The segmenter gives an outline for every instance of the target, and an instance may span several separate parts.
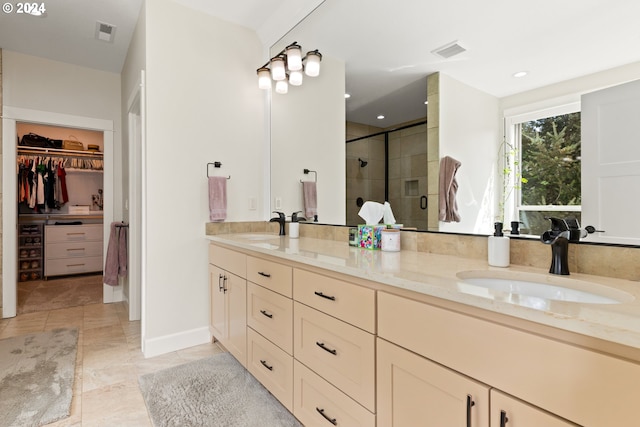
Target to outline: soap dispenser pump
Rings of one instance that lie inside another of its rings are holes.
[[[510,242],[508,237],[503,234],[503,224],[497,221],[494,225],[494,235],[488,237],[488,264],[497,267],[508,267],[510,263]]]

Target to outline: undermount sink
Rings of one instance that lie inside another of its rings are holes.
[[[493,274],[493,272],[480,271],[476,272],[469,271],[457,273],[459,291],[492,299],[500,298],[522,305],[531,305],[538,301],[546,300],[592,304],[619,304],[629,302],[634,299],[633,295],[617,289],[591,282],[561,277],[557,278],[548,276],[522,273],[508,274]]]

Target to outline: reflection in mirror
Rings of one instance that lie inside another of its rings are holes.
[[[417,195],[428,194],[427,226],[419,225],[420,229],[489,234],[499,213],[501,170],[498,151],[505,134],[505,118],[580,101],[581,95],[636,79],[640,74],[640,51],[625,48],[618,40],[637,40],[639,35],[632,18],[640,14],[640,3],[623,0],[595,0],[588,4],[542,0],[534,8],[524,3],[497,4],[465,0],[455,3],[408,0],[401,6],[387,2],[325,0],[321,5],[286,36],[283,43],[296,41],[321,49],[324,55],[344,61],[346,78],[345,89],[352,95],[349,100],[336,100],[336,107],[346,111],[347,133],[343,140],[344,156],[335,158],[334,170],[345,168],[346,204],[342,206],[348,225],[360,222],[352,213],[357,210],[356,197],[381,199],[384,185],[371,172],[384,168],[377,148],[350,147],[344,141],[424,118],[424,104],[420,115],[402,119],[396,116],[410,101],[394,103],[394,94],[419,95],[424,103],[424,89],[402,90],[416,82],[437,76],[436,84],[428,83],[426,190],[419,178]],[[437,177],[439,158],[449,156],[460,160],[458,201],[462,218],[460,223],[437,222]],[[449,59],[433,54],[435,49],[455,40],[467,51]],[[280,170],[283,160],[272,154],[272,171]],[[272,139],[272,147],[280,153],[283,141]],[[384,140],[376,135],[370,147],[382,146]],[[272,181],[272,195],[280,194],[279,182]],[[393,187],[391,161],[389,161],[389,191]],[[513,78],[514,72],[528,70],[526,77]],[[351,182],[350,174],[360,175],[361,183]],[[536,25],[522,26],[522,15]],[[358,157],[369,163],[364,169],[358,166]],[[403,202],[392,203],[395,212],[402,209]],[[383,113],[387,118],[380,122],[374,117]],[[566,31],[566,22],[572,22],[570,33]],[[281,120],[274,109],[272,120]],[[321,112],[314,119],[325,121]],[[413,194],[409,183],[405,190]],[[508,224],[512,217],[503,220]]]

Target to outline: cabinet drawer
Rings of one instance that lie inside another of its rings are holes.
[[[293,358],[249,327],[247,329],[248,355],[248,369],[291,413],[293,408]]]
[[[292,294],[292,268],[288,266],[261,259],[252,257],[247,257],[247,279],[252,282],[263,286],[269,289],[291,298]]]
[[[372,333],[375,333],[375,291],[350,283],[302,270],[295,269],[293,273],[294,283],[294,299],[325,313]]]
[[[247,324],[289,354],[293,355],[293,301],[280,294],[274,292],[248,281],[247,308]]]
[[[209,246],[209,263],[217,266],[225,270],[243,278],[246,278],[246,255],[241,253],[226,249],[211,243]]]
[[[102,271],[103,267],[103,260],[101,255],[96,257],[88,257],[73,259],[60,259],[46,260],[45,265],[45,276],[66,275]]]
[[[375,392],[375,343],[374,336],[362,330],[294,301],[294,357],[300,361],[372,412],[375,412]]]
[[[578,424],[587,426],[630,425],[637,417],[636,405],[640,398],[640,365],[613,357],[437,307],[378,291],[378,335],[383,338],[498,389],[508,391],[511,395]]]
[[[72,258],[102,256],[103,252],[103,245],[102,241],[88,241],[84,242],[75,242],[53,243],[48,243],[45,248],[45,255],[47,260],[54,259],[67,259]]]
[[[490,392],[491,406],[490,427],[500,427],[501,417],[506,417],[507,421],[507,426],[512,427],[580,427],[575,424],[571,423],[514,398],[497,390],[493,389]]]
[[[45,243],[51,243],[99,240],[103,240],[103,224],[86,224],[84,225],[53,225],[45,227]]]
[[[335,420],[335,425],[354,427],[376,427],[376,416],[370,412],[296,360],[294,364],[294,405],[293,414],[307,427],[325,427],[334,424],[331,420]]]

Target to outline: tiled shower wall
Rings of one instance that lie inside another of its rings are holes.
[[[427,129],[425,124],[389,133],[389,200],[397,222],[409,227],[427,229],[427,210],[421,209],[421,196],[427,196]],[[348,224],[358,224],[364,222],[357,214],[359,210],[356,201],[359,196],[365,201],[369,200],[383,203],[385,199],[384,192],[385,187],[384,172],[385,163],[384,134],[346,144],[346,220]],[[347,140],[380,132],[384,129],[356,123],[348,122],[346,127],[347,131]],[[365,167],[361,167],[358,157],[368,162]]]
[[[364,221],[358,216],[359,208],[356,203],[357,198],[361,197],[364,201],[375,201],[383,203],[385,186],[384,175],[385,162],[384,135],[369,138],[346,144],[346,220],[348,224],[358,224]],[[381,132],[383,129],[362,124],[346,122],[346,140],[349,140]],[[367,166],[361,167],[358,158],[367,161]]]

